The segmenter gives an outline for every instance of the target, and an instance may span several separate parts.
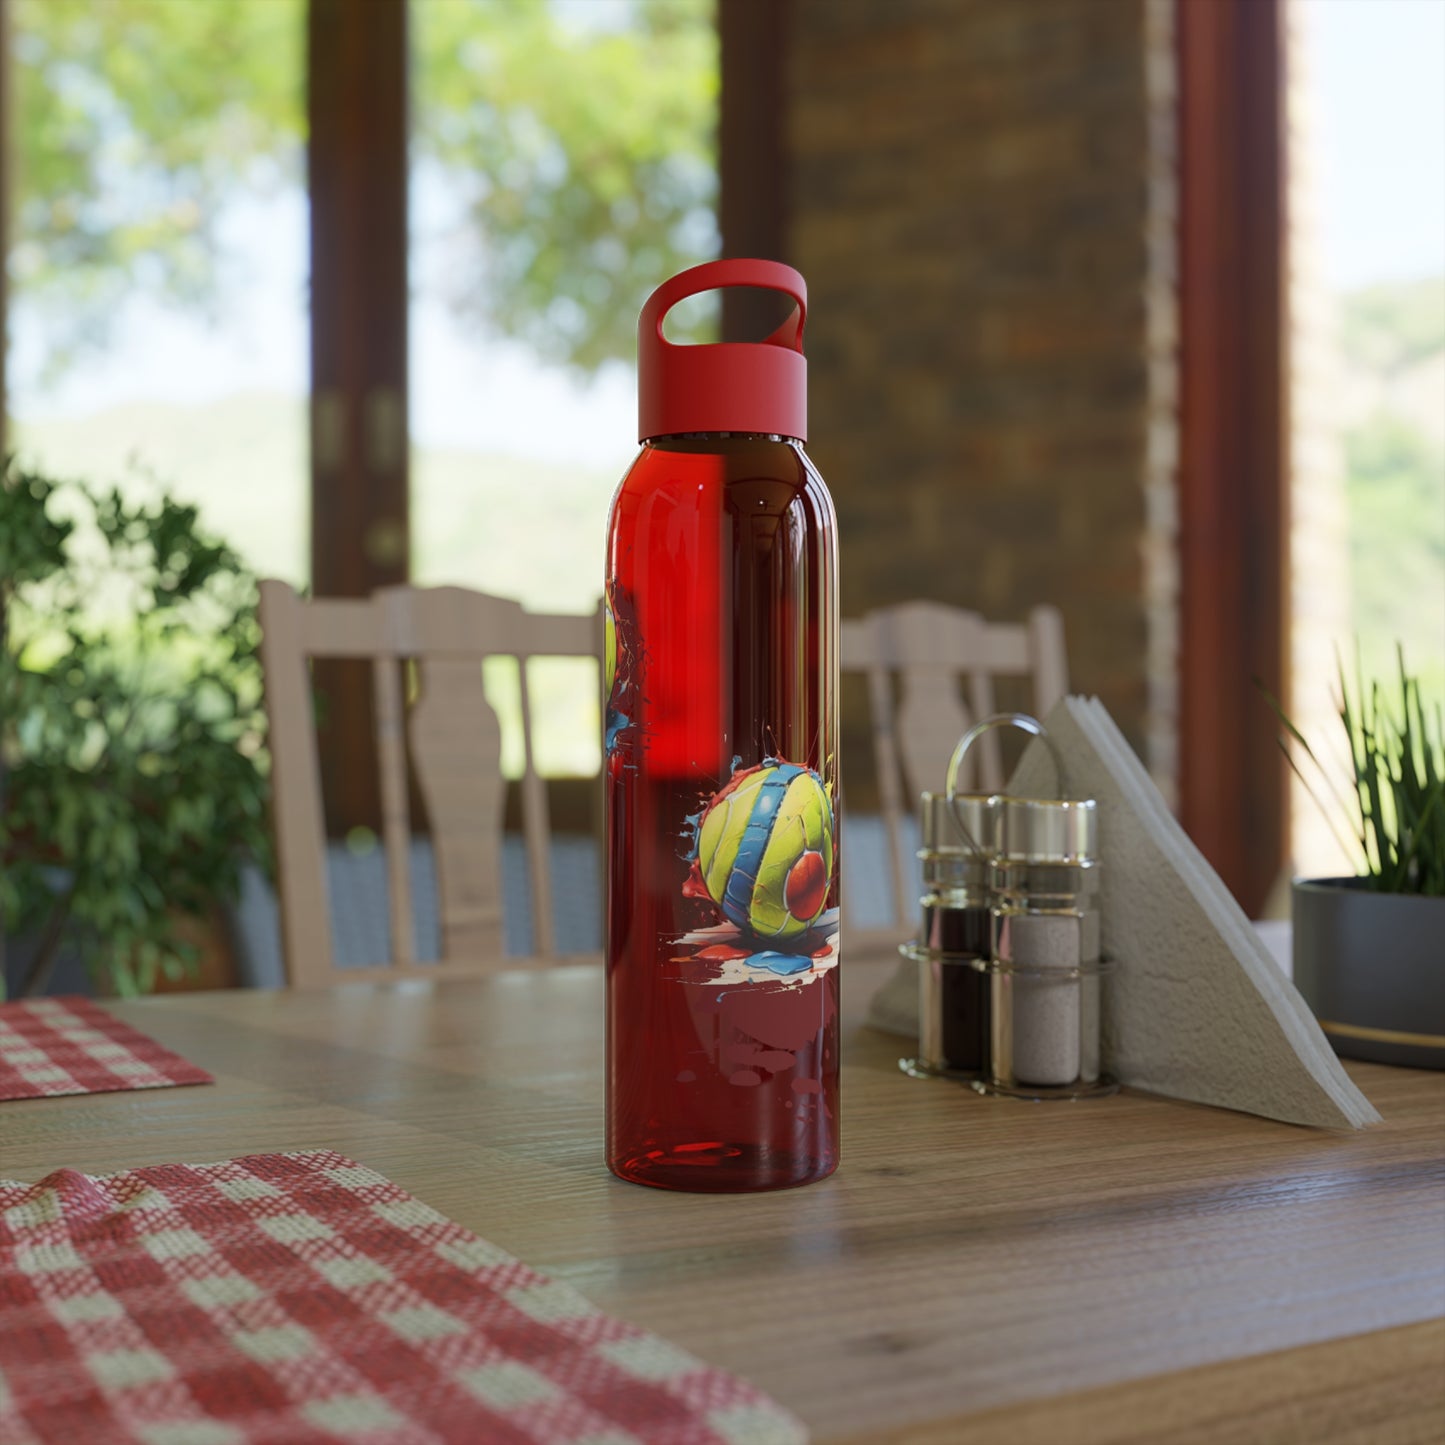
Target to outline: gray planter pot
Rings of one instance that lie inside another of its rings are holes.
[[[1336,1052],[1343,1057],[1414,1067],[1445,1068],[1445,898],[1372,892],[1353,879],[1296,880],[1293,886],[1293,975],[1295,984],[1312,1009]]]
[[[42,992],[45,997],[75,994],[93,997],[96,993],[95,985],[72,938],[64,937],[50,977]],[[3,962],[3,980],[6,998],[14,999],[38,952],[44,929],[38,926],[23,932],[9,935],[4,939]],[[69,884],[72,875],[60,869],[46,869],[43,875],[47,885],[57,896]]]
[[[45,996],[75,995],[94,996],[96,991],[94,982],[74,948],[62,945],[55,967],[43,992]],[[25,933],[10,935],[5,939],[4,964],[5,997],[12,1000],[18,997],[18,989],[28,973],[39,946],[41,935],[38,929]]]

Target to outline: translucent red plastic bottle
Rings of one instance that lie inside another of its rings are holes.
[[[727,1192],[789,1187],[826,1177],[838,1160],[838,860],[836,523],[826,487],[802,449],[807,420],[801,338],[806,299],[801,277],[777,263],[725,260],[684,272],[654,294],[643,311],[639,342],[641,453],[617,491],[608,530],[607,885],[607,1160],[623,1179],[665,1188]],[[798,310],[771,338],[756,344],[677,347],[662,338],[662,317],[683,296],[728,285],[768,286],[794,296]]]

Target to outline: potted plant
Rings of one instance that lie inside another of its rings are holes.
[[[221,905],[235,896],[241,864],[250,855],[269,867],[264,738],[254,580],[233,552],[201,529],[195,509],[167,496],[141,503],[73,481],[58,481],[7,461],[0,477],[0,913],[6,934],[30,933],[30,960],[11,984],[21,995],[44,992],[63,954],[78,955],[99,990],[127,994],[148,991],[162,978],[182,978],[197,961],[197,924],[214,925]]]
[[[1359,681],[1353,701],[1341,668],[1340,714],[1347,740],[1353,777],[1348,798],[1335,795],[1335,809],[1328,809],[1282,738],[1281,745],[1349,853],[1359,860],[1356,877],[1295,880],[1293,887],[1293,979],[1341,1056],[1404,1065],[1445,1068],[1445,746],[1439,704],[1427,711],[1418,680],[1409,676],[1401,653],[1398,696],[1389,700],[1379,683]],[[1329,775],[1300,733],[1280,714],[1286,729],[1322,784],[1330,784]]]

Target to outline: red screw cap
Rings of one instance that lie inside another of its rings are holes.
[[[805,281],[798,272],[782,263],[759,259],[727,259],[701,264],[676,275],[652,292],[640,313],[638,342],[639,441],[671,434],[720,431],[769,433],[807,440],[806,360],[801,345],[807,306]],[[779,291],[795,300],[795,309],[777,330],[760,342],[677,345],[663,336],[663,321],[669,310],[685,297],[725,287],[753,287]]]

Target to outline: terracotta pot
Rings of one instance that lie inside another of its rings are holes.
[[[1296,880],[1293,886],[1293,979],[1337,1053],[1343,1057],[1416,1067],[1445,1068],[1445,897],[1378,893],[1352,878]]]
[[[220,910],[216,910],[208,918],[202,919],[187,915],[174,915],[173,922],[177,935],[184,941],[196,947],[199,955],[195,972],[175,980],[159,975],[153,991],[158,994],[230,988],[239,986],[236,959],[229,931]]]

